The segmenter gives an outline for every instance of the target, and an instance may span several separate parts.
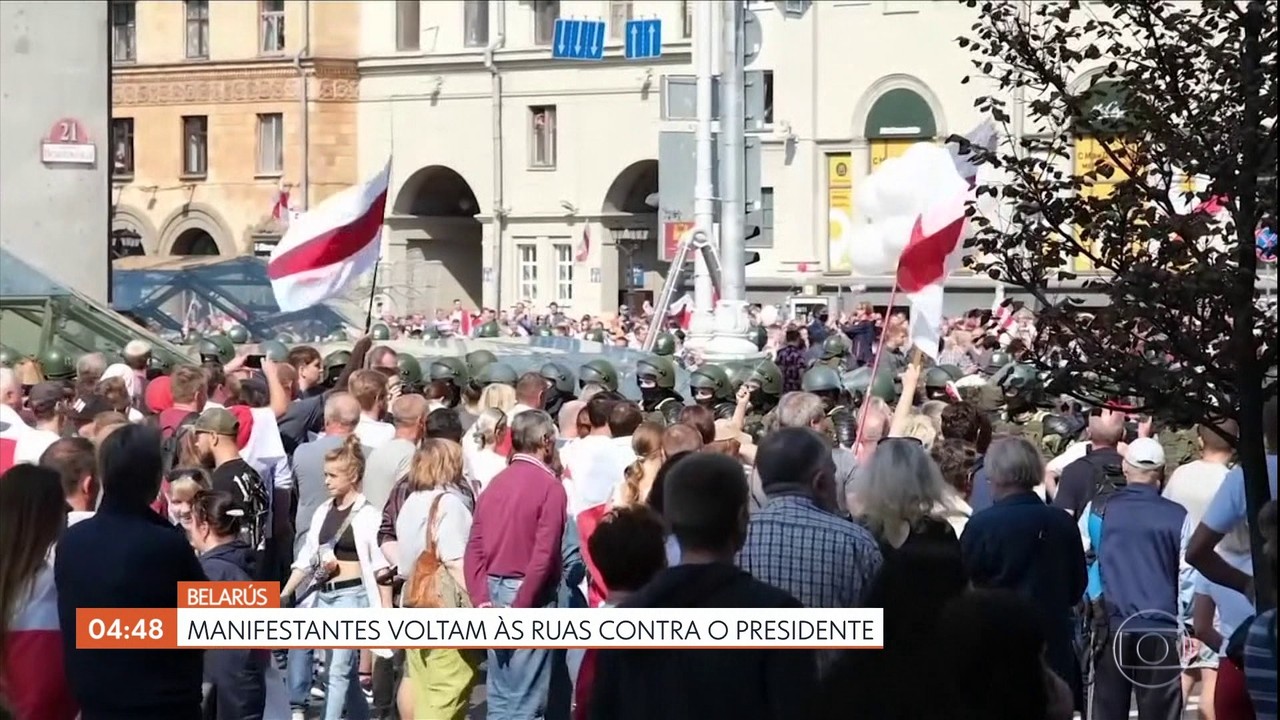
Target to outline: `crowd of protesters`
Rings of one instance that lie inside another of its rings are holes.
[[[338,373],[309,345],[294,346],[283,363],[264,356],[253,370],[244,356],[150,373],[145,344],[130,344],[118,365],[92,354],[78,360],[75,377],[31,382],[0,367],[0,440],[13,450],[0,468],[0,706],[14,720],[98,720],[456,718],[601,720],[842,718],[1064,720],[1080,709],[1099,720],[1127,719],[1132,695],[1143,720],[1179,717],[1197,682],[1202,714],[1217,720],[1276,718],[1275,614],[1254,611],[1242,472],[1232,461],[1234,424],[1201,425],[1192,456],[1174,461],[1150,424],[1128,429],[1122,411],[1080,408],[1082,428],[1058,450],[1030,436],[1015,393],[988,408],[977,394],[934,394],[917,363],[889,364],[901,397],[857,396],[857,437],[843,439],[830,398],[802,388],[831,336],[838,336],[850,367],[865,365],[862,322],[887,335],[884,352],[902,354],[906,321],[862,307],[845,317],[765,330],[785,388],[758,432],[748,432],[751,385],[739,391],[726,418],[693,404],[663,423],[612,387],[590,382],[553,404],[555,382],[537,371],[442,393],[436,382],[419,392],[401,383],[395,350],[362,337]],[[75,647],[76,607],[175,607],[178,581],[277,580],[286,605],[325,608],[885,608],[884,650],[817,653],[809,650],[324,650],[89,650]],[[955,321],[944,352],[971,387],[1004,386],[989,366],[1035,336],[1025,323],[991,343],[977,315]],[[1173,664],[1150,662],[1136,644],[1155,633],[1192,648]],[[1277,408],[1268,404],[1266,439],[1272,498],[1276,491]],[[1262,513],[1269,562],[1276,562],[1275,502]],[[1136,634],[1125,623],[1145,613],[1159,615]],[[628,344],[647,329],[640,319],[622,333]],[[1050,418],[1036,416],[1040,435],[1052,434]]]

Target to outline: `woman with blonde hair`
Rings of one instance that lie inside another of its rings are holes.
[[[105,395],[104,388],[108,381],[118,380],[123,387],[125,401],[123,405],[118,404],[118,398],[108,396],[116,410],[126,414],[130,422],[141,422],[144,416],[136,408],[141,393],[136,373],[124,363],[116,363],[107,367],[99,380],[97,393]],[[116,388],[117,384],[112,382],[111,387]]]
[[[472,522],[471,510],[450,488],[463,472],[463,453],[460,445],[448,440],[428,438],[414,457],[408,477],[411,491],[396,520],[396,542],[384,544],[389,561],[400,569],[406,580],[403,601],[407,607],[467,607],[463,560]],[[447,720],[465,720],[478,673],[479,655],[470,651],[442,648],[411,648],[406,651],[406,672],[398,693],[398,706],[402,717]],[[414,597],[415,581],[426,580],[414,576],[419,568],[443,567],[445,573],[436,573],[433,598]],[[429,552],[435,556],[420,560],[420,556]],[[481,415],[480,423],[491,409]]]
[[[470,484],[474,494],[478,496],[485,489],[492,478],[507,466],[507,458],[496,451],[497,447],[507,430],[507,419],[504,413],[496,408],[487,408],[482,412],[464,440],[463,452],[464,460],[463,475]]]
[[[360,490],[366,462],[358,437],[353,433],[338,447],[326,454],[323,468],[324,481],[331,499],[316,509],[306,538],[281,595],[283,601],[301,589],[300,604],[313,607],[350,609],[391,607],[390,588],[377,584],[376,574],[389,566],[376,540],[382,511],[369,503]],[[359,681],[359,651],[354,649],[332,649],[326,664],[327,677],[323,720],[341,720],[345,709],[347,717],[369,717],[369,706]],[[390,650],[377,649],[372,652],[379,657],[391,658]]]
[[[179,467],[167,473],[162,490],[166,501],[168,516],[173,524],[183,528],[190,539],[193,502],[199,493],[212,491],[210,472],[201,467]]]
[[[645,504],[657,473],[663,462],[662,439],[664,428],[656,423],[644,422],[636,428],[631,437],[631,447],[636,456],[636,460],[624,470],[623,484],[619,485],[610,504],[614,506],[625,506]]]
[[[19,464],[0,476],[0,583],[0,704],[6,707],[17,720],[71,720],[77,716],[78,708],[68,685],[63,662],[63,642],[59,627],[53,562],[56,543],[66,523],[66,508],[58,472],[30,464]]]
[[[506,414],[517,404],[515,389],[508,385],[501,383],[492,383],[482,390],[478,404],[479,410],[496,409]]]

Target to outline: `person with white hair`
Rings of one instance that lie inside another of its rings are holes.
[[[1181,547],[1187,509],[1161,494],[1166,474],[1164,450],[1157,440],[1138,437],[1127,449],[1121,464],[1123,483],[1114,488],[1105,486],[1089,502],[1079,520],[1081,536],[1091,557],[1089,596],[1098,612],[1106,614],[1092,623],[1092,632],[1107,634],[1092,643],[1103,650],[1096,653],[1094,681],[1088,716],[1102,720],[1129,718],[1131,696],[1135,696],[1143,718],[1181,718],[1184,700],[1181,690],[1179,603]],[[1149,649],[1151,636],[1161,637],[1173,654],[1172,661]]]
[[[12,440],[16,440],[30,428],[19,413],[22,407],[23,398],[22,387],[14,371],[9,368],[0,368],[0,438]]]
[[[1011,589],[1041,607],[1047,646],[1046,660],[1055,673],[1078,693],[1083,686],[1073,644],[1076,627],[1074,610],[1086,588],[1085,557],[1080,534],[1070,515],[1045,503],[1036,490],[1044,476],[1044,460],[1038,448],[1022,437],[1002,436],[992,441],[983,457],[993,504],[970,517],[960,541],[967,575],[974,587]]]
[[[132,370],[136,379],[135,384],[138,398],[144,397],[148,378],[148,372],[153,349],[150,343],[138,338],[127,343],[122,353],[126,366]]]
[[[133,370],[123,363],[116,363],[107,367],[101,375],[100,381],[117,378],[123,382],[130,399],[130,405],[127,416],[131,422],[139,422],[143,421],[143,415],[136,409],[142,398],[137,375]]]
[[[776,420],[777,428],[809,428],[829,437],[831,433],[823,401],[816,394],[795,391],[787,393],[781,398],[775,411],[765,418],[767,422],[771,417]],[[835,466],[835,511],[844,517],[850,514],[845,500],[858,464],[852,451],[833,443],[830,453]],[[750,475],[750,507],[753,512],[763,507],[767,500],[761,481],[759,473],[753,470]],[[774,427],[766,427],[766,431],[773,431]]]
[[[102,377],[108,365],[105,356],[99,352],[84,354],[76,361],[76,386],[82,388],[92,388]]]

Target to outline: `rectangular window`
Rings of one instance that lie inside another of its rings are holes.
[[[536,302],[538,297],[538,279],[537,246],[533,244],[521,244],[518,249],[519,275],[519,300],[529,302]]]
[[[763,70],[762,74],[764,86],[764,112],[763,123],[771,126],[774,122],[774,70]]]
[[[401,51],[417,51],[420,47],[420,0],[396,0],[396,50]]]
[[[611,40],[620,41],[625,39],[626,23],[633,17],[633,3],[629,0],[609,0],[609,6],[608,33]]]
[[[284,140],[283,115],[279,113],[258,114],[258,150],[257,171],[258,175],[280,175],[283,171],[283,144]]]
[[[136,3],[132,0],[114,0],[111,5],[112,39],[113,61],[118,62],[132,62],[136,60]]]
[[[283,52],[285,48],[285,23],[284,0],[261,0],[260,9],[260,51],[264,54],[273,54]]]
[[[770,187],[761,187],[760,192],[760,207],[756,216],[760,227],[760,233],[756,236],[746,240],[746,246],[758,248],[773,248],[774,212],[774,189]]]
[[[186,55],[187,59],[207,59],[209,55],[209,5],[208,0],[185,0],[185,9],[186,25],[185,29]]]
[[[534,44],[542,46],[550,45],[554,40],[555,23],[560,15],[560,0],[533,0],[532,10],[534,15]]]
[[[693,37],[694,29],[694,3],[689,0],[682,1],[682,14],[681,37],[685,39],[689,39]]]
[[[562,310],[573,303],[573,285],[574,267],[573,246],[566,244],[556,244],[555,249],[556,283],[555,300]]]
[[[112,118],[112,144],[113,162],[112,171],[114,177],[131,177],[134,173],[134,120],[130,118]]]
[[[530,166],[536,168],[554,168],[556,164],[557,137],[556,132],[556,106],[532,106],[530,110]]]
[[[783,12],[789,15],[802,15],[805,11],[808,3],[807,0],[784,0],[783,5]]]
[[[465,0],[464,11],[464,21],[465,31],[464,44],[468,47],[486,47],[489,42],[489,0]]]
[[[183,116],[182,120],[183,138],[183,157],[182,176],[187,177],[203,177],[207,175],[208,146],[208,123],[207,116]]]

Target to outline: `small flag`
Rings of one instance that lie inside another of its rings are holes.
[[[1010,329],[1014,323],[1014,313],[1012,307],[1012,300],[1005,297],[1004,284],[998,284],[996,290],[996,295],[991,310],[991,319],[989,325],[990,331],[997,335]]]
[[[907,294],[913,309],[910,328],[913,344],[925,355],[937,361],[943,316],[943,288],[950,271],[958,266],[962,254],[964,233],[967,225],[966,204],[973,194],[972,189],[966,189],[946,201],[938,203],[916,219],[909,241],[899,260],[897,271],[897,287]]]
[[[589,230],[589,226],[584,226],[579,244],[575,256],[575,262],[585,262],[589,257],[591,242]]]

